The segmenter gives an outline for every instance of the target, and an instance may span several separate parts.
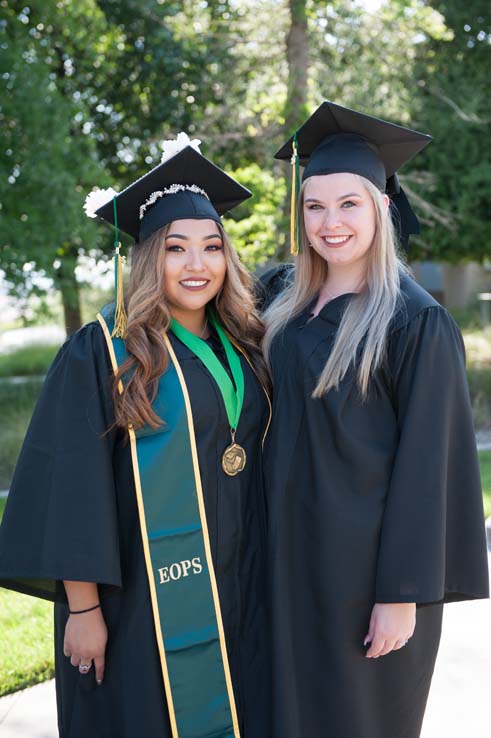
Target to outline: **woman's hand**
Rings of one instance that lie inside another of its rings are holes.
[[[86,674],[94,663],[96,681],[100,685],[103,681],[105,662],[105,652],[107,640],[107,629],[99,603],[98,589],[96,583],[65,581],[64,583],[69,603],[69,609],[76,612],[70,615],[66,624],[64,642],[64,655],[70,659],[72,666],[77,667],[82,674]],[[76,611],[90,610],[84,613]]]
[[[94,663],[96,682],[101,685],[104,676],[105,656],[105,651],[107,640],[107,628],[100,608],[87,613],[70,615],[66,624],[64,642],[64,655],[70,658],[72,666],[78,667]]]
[[[377,658],[395,650],[402,648],[413,635],[416,622],[416,603],[390,603],[386,604],[376,603],[372,610],[368,634],[365,638],[363,645],[372,644],[366,654],[366,658]]]

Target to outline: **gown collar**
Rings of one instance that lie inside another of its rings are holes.
[[[346,293],[332,299],[326,303],[315,317],[310,317],[317,301],[318,295],[305,307],[301,314],[302,319],[301,321],[302,325],[313,324],[318,320],[326,322],[332,325],[338,326],[342,318],[348,303],[355,293]]]

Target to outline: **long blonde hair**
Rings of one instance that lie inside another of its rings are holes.
[[[116,425],[125,429],[130,423],[135,429],[146,425],[156,429],[166,421],[159,417],[152,408],[158,389],[158,381],[170,362],[163,335],[169,328],[172,314],[166,301],[164,283],[165,263],[165,238],[169,229],[168,225],[160,229],[143,242],[134,246],[132,252],[130,277],[125,296],[125,302],[128,319],[125,343],[130,358],[120,367],[113,380],[113,393]],[[245,349],[264,386],[269,386],[269,377],[260,346],[265,330],[255,310],[252,294],[252,280],[232,246],[222,226],[218,225],[223,244],[227,270],[221,290],[214,300],[214,307],[220,321],[230,336]],[[118,383],[125,376],[124,391],[119,394]]]
[[[376,186],[360,175],[355,175],[368,192],[373,202],[375,210],[375,234],[370,250],[370,259],[364,287],[349,303],[341,320],[332,349],[312,396],[318,399],[331,389],[337,389],[352,364],[357,366],[358,385],[363,398],[367,397],[370,378],[375,369],[381,365],[385,354],[387,334],[400,292],[400,273],[408,270],[397,250],[393,223],[381,193]],[[299,209],[301,233],[301,250],[296,263],[295,282],[279,296],[265,313],[266,333],[263,346],[268,361],[273,339],[291,319],[300,313],[318,294],[328,276],[328,264],[308,243],[303,213],[304,183],[299,197]]]

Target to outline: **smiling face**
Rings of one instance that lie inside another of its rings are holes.
[[[336,173],[325,175],[313,176],[307,179],[304,187],[303,212],[306,232],[309,242],[316,252],[332,266],[338,265],[345,267],[356,266],[357,270],[368,265],[369,251],[376,232],[376,213],[372,198],[359,176],[349,173]]]
[[[172,316],[184,326],[197,314],[204,315],[205,307],[220,291],[226,275],[226,262],[222,238],[217,224],[211,220],[184,219],[175,221],[170,224],[165,240],[164,281],[166,299]]]

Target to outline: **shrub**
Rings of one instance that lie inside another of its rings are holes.
[[[21,383],[15,383],[0,381],[0,413],[3,421],[0,427],[0,489],[7,489],[10,484],[15,464],[43,381],[34,379]]]
[[[470,392],[473,410],[474,424],[477,429],[491,429],[491,369],[487,368],[474,368],[470,367],[467,372]]]
[[[0,355],[0,377],[22,376],[45,375],[59,347],[55,345],[33,344],[2,355]]]

